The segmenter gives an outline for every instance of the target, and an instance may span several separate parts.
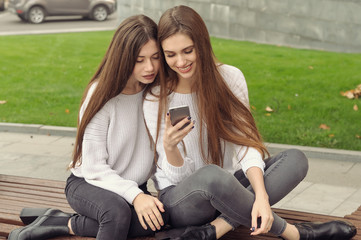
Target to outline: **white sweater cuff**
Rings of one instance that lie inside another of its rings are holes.
[[[261,155],[256,149],[252,148],[248,148],[248,151],[245,158],[241,160],[240,165],[241,163],[241,167],[246,177],[247,177],[247,175],[246,173],[249,168],[253,167],[257,167],[261,169],[264,175],[264,173],[265,163]]]
[[[162,161],[162,166],[161,166],[164,172],[167,177],[172,183],[173,184],[177,184],[187,177],[192,173],[194,168],[194,161],[188,158],[184,158],[184,162],[182,166],[179,167],[171,165],[168,161],[166,157],[164,157]]]
[[[123,198],[124,196],[124,198],[129,204],[133,205],[133,200],[134,202],[135,197],[141,193],[143,193],[143,191],[138,188],[134,188],[136,187],[132,188],[126,192],[125,191]]]

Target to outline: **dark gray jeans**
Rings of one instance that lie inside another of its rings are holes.
[[[251,213],[255,197],[251,186],[248,180],[245,176],[242,170],[238,171],[233,175],[221,168],[215,165],[208,165],[195,172],[176,186],[170,186],[162,190],[159,197],[165,206],[170,216],[170,224],[174,227],[181,227],[193,225],[201,225],[210,222],[216,218],[220,217],[227,221],[233,228],[243,225],[247,227],[251,227]],[[266,160],[266,165],[264,177],[266,190],[269,196],[270,205],[272,205],[278,202],[300,183],[306,175],[308,170],[308,161],[304,154],[299,150],[291,149],[283,152]],[[274,213],[274,222],[270,232],[278,236],[284,232],[286,225],[286,221]]]
[[[72,217],[71,222],[72,229],[77,236],[95,237],[99,240],[106,240],[115,239],[119,240],[131,237],[154,235],[154,233],[148,226],[148,230],[144,230],[140,224],[136,213],[133,206],[132,206],[122,197],[112,192],[92,185],[86,182],[83,178],[79,178],[71,174],[67,181],[65,191],[67,199],[70,205],[78,214]],[[146,188],[146,183],[139,187],[146,193],[149,194]]]

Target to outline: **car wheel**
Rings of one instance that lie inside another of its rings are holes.
[[[103,5],[98,5],[93,8],[92,14],[92,18],[97,21],[102,21],[106,20],[108,16],[108,12],[107,8]]]
[[[45,18],[45,12],[43,8],[38,6],[35,6],[30,9],[28,13],[28,18],[29,22],[33,23],[38,24],[43,22]]]

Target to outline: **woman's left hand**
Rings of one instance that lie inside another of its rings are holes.
[[[252,235],[256,235],[269,232],[273,224],[274,219],[272,211],[268,200],[268,196],[257,196],[256,194],[256,198],[255,201],[253,205],[252,214],[252,227],[251,229],[252,231],[254,226],[254,231],[250,234]],[[257,219],[258,219],[259,217],[261,220],[261,224],[259,229],[258,227]]]

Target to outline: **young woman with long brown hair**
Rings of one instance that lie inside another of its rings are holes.
[[[147,181],[154,171],[153,153],[148,133],[145,126],[142,107],[143,97],[149,86],[157,77],[161,58],[157,41],[157,27],[153,20],[143,15],[139,15],[128,18],[122,22],[115,33],[108,49],[98,69],[85,90],[79,115],[78,128],[73,159],[70,166],[71,174],[67,181],[65,192],[70,206],[78,213],[73,215],[54,209],[43,209],[43,213],[29,225],[23,228],[17,229],[10,233],[9,240],[42,239],[48,239],[55,236],[73,234],[80,236],[88,236],[103,240],[120,239],[137,236],[151,235],[165,224],[162,215],[164,211],[163,204],[156,198],[150,195],[146,187]],[[21,217],[34,216],[40,209],[25,209]]]
[[[217,62],[213,53],[207,29],[201,17],[191,8],[184,6],[177,6],[166,11],[160,19],[158,26],[158,38],[166,62],[160,72],[160,86],[155,87],[146,97],[143,107],[145,120],[151,136],[154,140],[157,158],[157,168],[154,179],[156,187],[160,192],[159,197],[167,209],[170,216],[170,224],[177,228],[185,227],[185,231],[170,231],[167,237],[171,239],[218,239],[227,232],[241,225],[249,227],[251,236],[269,232],[287,239],[350,239],[355,233],[355,228],[347,223],[334,221],[321,224],[312,223],[291,225],[272,211],[270,206],[283,198],[305,177],[308,169],[308,161],[304,154],[298,150],[289,150],[272,157],[266,158],[268,154],[249,109],[247,86],[242,72],[237,68]],[[189,105],[190,116],[172,126],[168,108]]]

